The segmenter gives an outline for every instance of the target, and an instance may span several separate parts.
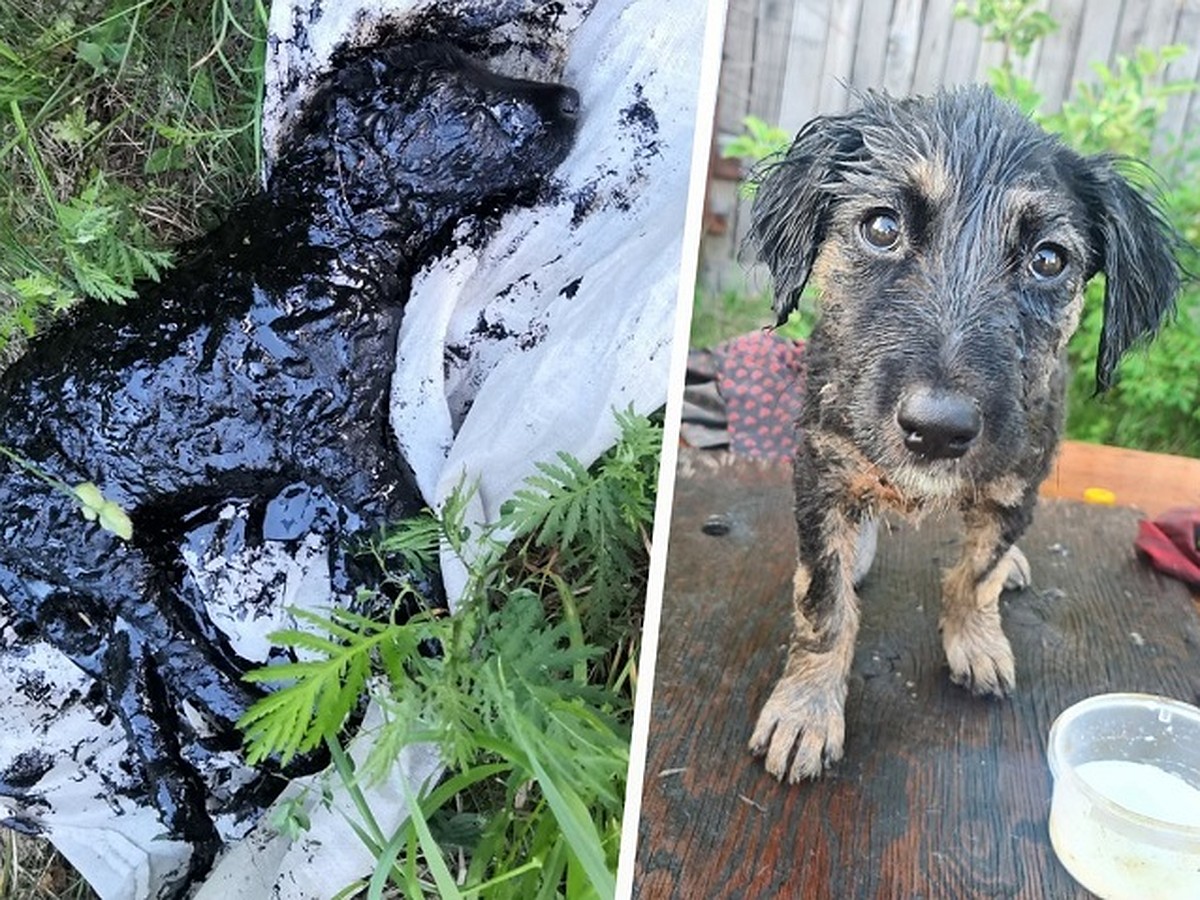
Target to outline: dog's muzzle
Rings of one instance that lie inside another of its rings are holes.
[[[973,398],[961,393],[930,388],[921,388],[903,398],[897,410],[896,419],[903,433],[905,447],[916,456],[932,460],[961,458],[982,431],[982,420],[977,403]]]

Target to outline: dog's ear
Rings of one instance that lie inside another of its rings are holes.
[[[803,127],[785,154],[766,162],[755,177],[760,179],[752,210],[751,224],[747,240],[770,270],[774,286],[773,306],[778,324],[782,324],[796,307],[825,234],[844,162],[862,151],[863,140],[853,116],[818,117]]]
[[[1106,278],[1103,319],[1096,369],[1097,394],[1112,386],[1116,368],[1123,354],[1141,340],[1153,336],[1163,320],[1173,311],[1182,273],[1176,256],[1184,248],[1184,243],[1153,200],[1131,185],[1118,170],[1113,158],[1100,156],[1088,160],[1089,188],[1086,201],[1093,225],[1094,269],[1104,271]]]

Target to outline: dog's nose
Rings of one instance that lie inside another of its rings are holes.
[[[967,450],[981,431],[982,421],[976,402],[970,397],[956,392],[923,388],[907,396],[901,403],[897,411],[896,419],[904,434],[904,442],[907,449],[915,454],[928,459],[953,459],[961,457]]]

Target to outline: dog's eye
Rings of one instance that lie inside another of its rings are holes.
[[[1047,242],[1037,245],[1029,262],[1029,270],[1039,279],[1046,280],[1055,278],[1065,270],[1067,262],[1065,249],[1055,244]]]
[[[863,220],[860,226],[861,235],[868,245],[875,249],[884,250],[893,248],[899,240],[900,234],[900,227],[897,215],[889,210],[877,210],[868,214]]]

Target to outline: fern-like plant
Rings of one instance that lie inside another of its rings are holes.
[[[498,522],[474,530],[464,522],[465,492],[452,497],[439,517],[429,514],[394,525],[368,549],[383,566],[396,559],[409,571],[433,566],[439,546],[474,547],[467,593],[454,617],[423,613],[405,622],[337,610],[326,616],[300,615],[304,627],[273,635],[296,661],[259,670],[250,676],[257,682],[285,682],[257,704],[243,718],[251,760],[277,754],[285,759],[325,744],[332,752],[335,773],[361,805],[364,821],[374,821],[359,785],[388,770],[403,747],[417,742],[436,741],[450,772],[442,785],[412,803],[412,817],[393,836],[355,827],[380,861],[366,896],[382,897],[389,885],[408,896],[603,897],[612,895],[628,756],[635,651],[662,434],[662,425],[622,412],[620,442],[590,469],[565,453],[542,465],[504,508]],[[369,736],[372,747],[361,769],[355,769],[342,749],[343,727],[369,698],[379,704],[385,724]],[[287,827],[302,830],[304,817],[291,809]],[[395,574],[390,580],[404,592],[410,576]],[[449,874],[453,858],[461,861],[457,878]],[[437,654],[419,653],[421,647],[439,646]],[[516,535],[508,544],[497,535]]]

